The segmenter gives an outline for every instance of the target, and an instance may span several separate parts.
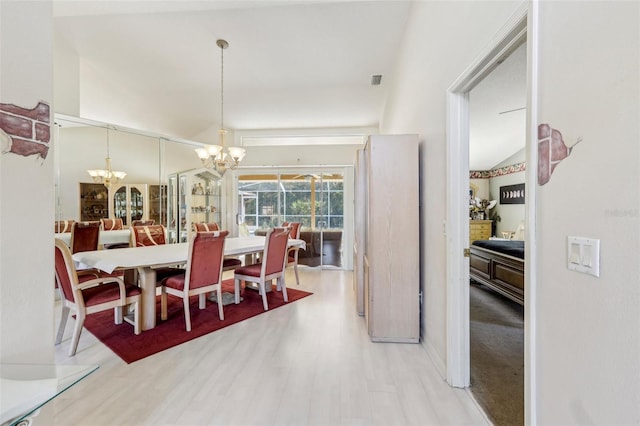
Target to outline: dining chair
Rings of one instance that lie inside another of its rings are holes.
[[[141,247],[158,245],[162,245],[166,244],[166,228],[162,225],[152,225],[148,226],[131,226],[131,247]],[[164,267],[154,268],[156,276],[156,295],[161,294],[161,284],[164,279],[180,273],[184,272],[184,268],[168,266],[169,267]],[[162,305],[161,309],[166,310],[166,299],[161,300]],[[137,281],[137,272],[135,275]]]
[[[299,285],[298,265],[299,247],[297,246],[293,246],[288,248],[287,255],[287,267],[293,266],[295,274],[296,280],[296,284]],[[291,231],[289,237],[293,239],[300,239],[301,226],[301,222],[284,222],[282,227],[290,227]]]
[[[262,262],[237,268],[234,272],[235,290],[235,304],[240,304],[240,281],[259,283],[259,291],[262,297],[264,311],[268,310],[266,294],[266,282],[268,281],[270,286],[274,279],[278,280],[276,290],[282,291],[285,302],[288,302],[286,287],[284,276],[287,259],[287,249],[290,230],[292,229],[288,228],[274,228],[269,230],[265,238],[265,245],[263,253]]]
[[[194,227],[196,232],[205,232],[218,231],[219,227],[217,223],[214,222],[210,223],[194,223]],[[242,265],[241,260],[236,258],[231,257],[223,258],[223,271],[233,270]]]
[[[106,231],[121,230],[124,228],[123,221],[121,218],[109,219],[105,218],[101,218],[100,221],[100,225],[102,230]]]
[[[123,320],[132,324],[136,335],[140,334],[141,314],[140,304],[141,296],[141,291],[139,287],[125,284],[119,277],[109,276],[91,279],[81,279],[77,274],[71,252],[63,240],[55,239],[55,277],[62,294],[62,312],[55,342],[57,346],[62,340],[68,317],[71,310],[75,311],[76,321],[69,351],[69,356],[75,355],[86,316],[95,313],[107,310],[114,309],[114,318],[115,324],[122,324]],[[133,320],[123,317],[123,307],[134,304],[135,306],[133,312]]]
[[[78,252],[98,250],[100,229],[101,223],[96,221],[92,222],[75,222],[72,227],[71,232],[70,247],[73,254]]]
[[[90,222],[75,222],[72,228],[70,242],[71,253],[73,254],[86,251],[94,251],[99,249],[99,240],[101,227],[101,223],[97,221],[92,221]],[[83,276],[91,275],[89,276],[99,277],[124,276],[124,271],[115,271],[112,273],[107,273],[98,269],[92,268],[78,271],[78,275]]]
[[[162,281],[161,304],[162,308],[161,315],[162,320],[167,320],[167,294],[182,298],[184,309],[186,331],[191,331],[191,322],[189,306],[189,297],[197,295],[199,299],[199,308],[203,310],[206,306],[206,293],[216,291],[219,319],[224,320],[221,285],[222,281],[222,263],[224,252],[224,244],[228,231],[214,231],[212,232],[197,232],[190,240],[187,264],[185,270],[180,274],[166,278]]]
[[[151,219],[152,220],[133,220],[131,224],[131,226],[148,226],[155,225],[155,220]]]
[[[72,229],[72,227],[75,222],[74,220],[61,220],[59,221],[55,221],[54,228],[54,233],[70,233]]]
[[[147,225],[143,226],[131,226],[131,238],[133,247],[141,247],[153,245],[162,245],[166,243],[166,228],[162,225]]]

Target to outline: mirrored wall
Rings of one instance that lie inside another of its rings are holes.
[[[166,202],[161,202],[166,195],[166,185],[170,174],[201,167],[201,163],[193,149],[201,144],[109,124],[59,114],[55,115],[54,150],[56,169],[56,220],[73,220],[78,221],[97,220],[101,217],[120,217],[127,226],[133,219],[153,219],[167,226]],[[87,170],[106,169],[106,157],[111,158],[111,170],[126,172],[126,177],[110,187],[94,182]]]

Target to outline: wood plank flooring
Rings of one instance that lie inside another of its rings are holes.
[[[39,425],[395,425],[487,425],[486,418],[466,390],[449,387],[437,372],[421,344],[372,343],[367,334],[363,317],[356,315],[351,271],[300,268],[300,289],[315,292],[312,296],[128,365],[84,329],[76,356],[69,358],[67,353],[74,321],[70,318],[64,341],[56,348],[56,361],[61,364],[100,364],[100,369],[45,406],[34,420]],[[287,270],[287,283],[295,287],[293,271]]]

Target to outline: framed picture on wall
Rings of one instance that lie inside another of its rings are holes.
[[[525,204],[525,183],[505,186],[500,186],[500,204]]]

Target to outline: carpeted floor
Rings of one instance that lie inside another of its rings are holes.
[[[524,307],[500,295],[484,285],[472,283],[470,287],[470,322],[471,358],[471,391],[477,401],[484,409],[495,425],[524,425]]]

